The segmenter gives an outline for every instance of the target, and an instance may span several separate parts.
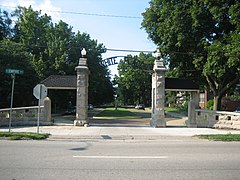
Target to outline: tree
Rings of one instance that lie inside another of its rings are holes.
[[[106,67],[102,66],[100,62],[101,62],[102,58],[101,54],[105,52],[106,50],[103,44],[98,44],[97,40],[92,40],[89,35],[90,34],[77,32],[74,39],[74,44],[75,49],[72,50],[73,55],[71,53],[69,59],[75,60],[76,63],[74,65],[72,69],[74,69],[77,65],[80,55],[79,53],[82,48],[85,48],[87,52],[87,61],[90,72],[89,77],[89,101],[90,103],[95,105],[107,103],[113,101],[113,96],[114,92],[112,83],[110,79],[110,75],[109,71]]]
[[[1,98],[0,108],[5,108],[10,107],[11,87],[12,85],[11,76],[6,74],[5,71],[7,69],[17,69],[24,70],[24,74],[22,75],[16,75],[14,95],[14,106],[26,106],[31,105],[32,97],[33,99],[32,91],[33,87],[37,84],[34,83],[37,81],[37,76],[33,68],[29,62],[30,56],[25,47],[18,43],[15,43],[9,40],[2,40],[0,44],[0,84],[1,82],[0,89],[0,100]]]
[[[150,1],[150,6],[143,14],[144,19],[142,24],[149,36],[159,47],[163,54],[169,57],[170,63],[170,69],[178,70],[180,76],[194,77],[200,82],[207,82],[206,86],[210,87],[214,96],[214,110],[220,109],[222,97],[224,96],[229,89],[239,81],[240,73],[240,55],[239,51],[240,41],[240,2],[236,0],[222,0],[218,1],[212,0],[155,0]],[[204,77],[205,81],[201,81],[199,77]],[[184,74],[180,72],[185,72]]]
[[[54,24],[51,21],[51,17],[45,14],[41,16],[41,12],[35,11],[30,7],[28,8],[20,8],[15,11],[15,16],[18,18],[15,26],[15,41],[19,42],[27,47],[32,56],[30,61],[40,80],[44,79],[50,75],[66,75],[64,74],[72,75],[76,74],[75,68],[78,64],[81,48],[86,48],[87,52],[88,65],[91,73],[90,75],[89,88],[89,101],[94,104],[99,104],[108,102],[113,100],[113,89],[109,73],[107,68],[100,65],[100,61],[102,60],[101,54],[106,51],[103,44],[98,44],[96,40],[92,40],[89,34],[80,32],[74,33],[71,26],[62,21]]]
[[[119,77],[115,78],[117,85],[118,83],[118,88],[120,92],[120,97],[126,105],[127,104],[143,103],[148,106],[149,106],[151,102],[151,75],[153,66],[154,58],[151,54],[146,54],[140,53],[139,56],[133,56],[129,55],[123,60],[121,60],[118,66]]]
[[[75,69],[69,64],[73,63],[75,66],[78,58],[75,56],[76,59],[71,59],[70,53],[72,48],[74,48],[76,52],[76,47],[73,47],[74,37],[74,32],[72,32],[72,27],[70,26],[66,23],[62,21],[60,21],[54,25],[51,23],[47,30],[46,38],[47,42],[46,41],[47,47],[45,52],[44,52],[47,59],[46,64],[48,68],[46,70],[44,74],[46,76],[48,76],[52,74],[57,74],[61,75],[68,74]],[[72,68],[71,70],[69,69]]]
[[[12,21],[9,16],[8,13],[9,12],[3,11],[1,8],[0,11],[0,40],[4,40],[2,39],[7,38],[11,36],[11,26],[10,28]]]
[[[97,40],[92,40],[88,33],[73,32],[71,26],[62,21],[54,24],[51,20],[51,17],[46,14],[42,15],[40,11],[34,11],[31,7],[27,8],[23,7],[18,7],[13,14],[16,20],[13,28],[11,28],[11,20],[5,11],[0,11],[0,76],[0,84],[1,82],[0,91],[1,107],[5,107],[8,106],[9,89],[11,80],[9,78],[5,73],[5,68],[12,68],[23,69],[25,72],[23,76],[17,77],[17,85],[15,91],[16,94],[20,94],[16,100],[14,105],[30,105],[32,100],[32,90],[34,86],[50,75],[76,75],[75,68],[78,64],[81,49],[85,48],[87,52],[88,65],[90,70],[89,91],[89,102],[95,104],[101,104],[113,101],[113,96],[114,92],[108,68],[100,65],[102,58],[101,54],[106,51],[105,47],[97,42]],[[73,96],[73,93],[69,93],[65,96]]]
[[[50,74],[48,72],[51,67],[52,61],[51,63],[49,58],[47,48],[47,34],[50,26],[51,18],[51,17],[46,15],[41,15],[41,12],[35,11],[30,7],[28,8],[23,7],[19,7],[14,11],[13,15],[17,18],[14,29],[14,41],[15,41],[24,45],[32,56],[31,60],[30,60],[32,65],[37,73],[40,79],[46,78],[45,74],[48,75]]]

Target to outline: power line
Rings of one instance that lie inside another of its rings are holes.
[[[58,11],[50,10],[40,9],[39,11],[51,12],[55,13],[68,14],[83,15],[88,16],[95,16],[102,17],[117,18],[121,18],[136,19],[141,19],[144,17],[136,16],[129,16],[121,15],[105,14],[89,13],[81,12],[65,11]],[[0,5],[1,7],[5,7],[12,8],[16,9],[17,7],[10,6],[6,6]]]
[[[35,45],[28,45],[20,43],[15,43],[13,44],[6,44],[9,46],[23,46],[27,47],[42,48],[50,48],[48,47],[55,48],[59,48],[59,46],[51,46],[39,45],[33,44]],[[148,53],[152,53],[155,51],[143,50],[139,50],[123,49],[118,49],[104,48],[108,51],[112,51],[125,52],[137,52],[141,53],[139,52]],[[70,48],[80,49],[80,47],[76,46],[64,46],[66,47],[60,47],[63,48],[67,49]],[[5,43],[0,42],[0,45],[4,45]]]
[[[123,18],[136,19],[140,19],[143,17],[131,16],[117,15],[107,14],[103,14],[87,13],[74,12],[68,11],[59,11],[47,10],[43,10],[41,11],[52,12],[60,13],[71,14],[75,14],[79,15],[92,16],[106,17],[115,18]]]
[[[205,56],[207,55],[212,56],[216,56],[219,54],[213,53],[207,53],[191,52],[181,52],[173,51],[169,54],[175,54],[186,55],[190,56],[199,55]],[[153,53],[156,51],[143,50],[139,50],[123,49],[118,49],[104,48],[108,51],[124,52],[128,52],[149,53]],[[9,46],[24,46],[30,48],[32,47],[37,48],[59,48],[59,46],[51,46],[39,45],[33,44],[35,45],[28,45],[20,43],[15,43],[13,44],[7,44]],[[70,49],[69,48],[79,49],[82,47],[78,46],[67,46],[63,47],[60,48]],[[6,45],[6,44],[2,42],[0,40],[0,45]],[[228,57],[236,57],[235,55],[231,55]],[[90,48],[89,50],[91,50]]]
[[[134,50],[124,49],[108,49],[108,48],[105,50],[110,51],[114,51],[127,52],[139,52],[148,53],[152,53],[155,51],[138,50]]]

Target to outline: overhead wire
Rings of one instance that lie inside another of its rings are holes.
[[[127,52],[139,52],[148,53],[152,53],[155,51],[143,50],[137,50],[123,49],[112,49],[106,48],[106,50],[110,51],[114,51]]]
[[[117,49],[107,48],[103,48],[107,51],[111,51],[126,52],[131,52],[142,53],[140,52],[145,53],[153,53],[156,51],[154,50],[155,51],[147,50],[140,50],[124,49]],[[57,46],[51,46],[39,45],[33,44],[35,45],[26,45],[28,44],[19,43],[15,42],[14,44],[8,44],[8,46],[22,46],[27,47],[42,48],[50,48],[48,47],[55,48],[60,48]],[[67,47],[60,47],[62,48],[66,48],[64,49],[71,48],[80,49],[80,47],[78,46],[67,46],[69,47],[65,46]],[[6,43],[0,42],[0,46],[1,45]]]
[[[68,14],[80,15],[91,16],[108,17],[113,18],[121,18],[136,19],[141,19],[144,17],[138,16],[133,16],[121,15],[105,14],[91,13],[81,12],[65,11],[50,10],[44,9],[39,9],[39,11],[51,12],[55,13]],[[16,8],[18,7],[8,6],[0,5],[2,7],[12,8]]]
[[[153,50],[155,51],[147,50],[141,50],[125,49],[117,49],[107,48],[103,48],[107,51],[125,52],[129,52],[129,53],[133,52],[138,53],[153,53],[157,51]],[[212,56],[216,56],[219,54],[213,53],[208,53],[208,54],[196,52],[176,52],[172,51],[171,54],[176,54],[192,56],[197,55],[205,56],[208,55]],[[51,46],[39,45],[33,44],[35,45],[28,45],[20,43],[15,43],[13,44],[6,44],[9,46],[22,46],[27,47],[44,48],[50,48],[48,47],[55,48],[60,48],[57,46]],[[82,47],[78,46],[66,46],[61,48],[69,49],[68,48],[80,49]],[[237,56],[229,55],[229,57],[235,57]],[[6,43],[0,42],[0,46],[1,45]]]
[[[53,12],[57,13],[74,14],[80,15],[93,16],[109,17],[116,18],[126,18],[139,19],[143,17],[137,16],[133,16],[115,15],[105,14],[87,13],[82,12],[64,11],[56,11],[52,10],[40,9],[40,11]],[[153,53],[156,51],[142,50],[137,50],[125,49],[121,49],[105,48],[108,51],[128,52],[138,52],[149,53]],[[190,55],[194,55],[198,54],[199,55],[203,55],[205,54],[190,52],[170,52],[175,54]],[[27,46],[40,47],[49,47],[47,46],[32,45],[18,44],[21,45]],[[0,5],[0,7],[16,8],[18,7],[8,6]],[[74,48],[80,48],[78,47],[71,47]]]

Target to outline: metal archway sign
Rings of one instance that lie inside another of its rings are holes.
[[[123,57],[124,59],[128,56],[113,56],[115,57],[110,57],[105,59],[101,61],[100,62],[101,65],[104,66],[109,66],[118,64],[118,63],[116,59],[120,57]]]

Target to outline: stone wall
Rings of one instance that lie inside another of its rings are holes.
[[[31,125],[29,126],[35,125],[33,126],[37,125],[38,113],[38,106],[33,106],[29,107],[26,107],[12,108],[12,114],[11,125],[14,126],[22,126]],[[40,125],[52,125],[51,116],[51,109],[50,100],[46,98],[46,100],[44,100],[44,106],[40,106]],[[0,126],[9,126],[9,118],[10,108],[5,108],[7,109],[0,109]]]
[[[199,127],[210,127],[222,129],[240,129],[240,113],[229,112],[225,111],[219,111],[201,110],[195,110],[196,126]]]

